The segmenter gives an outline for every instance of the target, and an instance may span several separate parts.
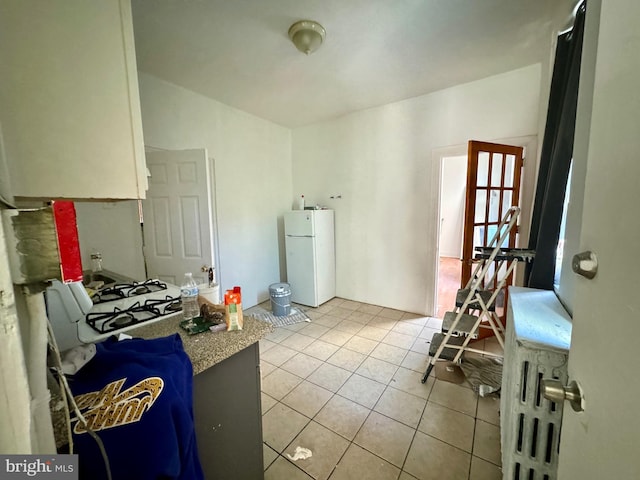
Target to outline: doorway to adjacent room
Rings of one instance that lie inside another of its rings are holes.
[[[455,295],[462,282],[464,231],[464,220],[466,204],[469,144],[440,148],[433,152],[434,170],[434,182],[433,187],[438,189],[438,207],[433,239],[438,243],[433,260],[434,270],[433,274],[434,296],[432,307],[433,315],[442,318],[445,312],[454,310]],[[497,144],[513,145],[522,147],[531,161],[525,162],[521,175],[517,181],[521,187],[519,193],[513,194],[511,200],[507,202],[504,191],[511,189],[511,183],[500,180],[494,189],[494,180],[509,177],[511,170],[507,168],[508,162],[504,162],[505,168],[496,168],[503,165],[499,161],[489,162],[484,153],[478,156],[476,169],[481,178],[490,179],[490,184],[485,187],[480,186],[480,190],[492,193],[493,203],[474,192],[476,203],[488,218],[502,214],[501,208],[496,208],[493,190],[500,191],[498,206],[510,203],[516,197],[520,199],[521,213],[517,232],[520,239],[528,239],[533,195],[535,189],[537,144],[536,136],[525,136],[497,140]],[[523,268],[517,267],[516,272],[516,284],[522,285]],[[478,241],[472,243],[480,246],[480,232],[484,241],[484,231],[477,227]],[[474,176],[477,191],[477,180]],[[501,160],[498,153],[496,159]],[[471,216],[475,219],[475,213]]]
[[[465,204],[466,188],[467,154],[454,156],[445,156],[440,158],[441,166],[440,192],[439,259],[437,283],[437,304],[436,314],[437,318],[443,318],[445,312],[453,310],[457,291],[460,287],[461,277],[461,259],[463,236],[463,227]]]

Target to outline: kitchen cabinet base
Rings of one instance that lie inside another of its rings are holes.
[[[259,358],[259,344],[257,342],[221,362],[194,376],[194,419],[200,460],[207,480],[230,480],[234,479],[251,480],[264,480],[262,423],[261,406]]]

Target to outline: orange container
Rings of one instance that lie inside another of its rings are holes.
[[[241,289],[239,286],[235,286],[232,290],[227,290],[224,295],[225,311],[225,319],[227,326],[227,331],[236,330],[242,330],[243,326],[242,301],[241,300]]]

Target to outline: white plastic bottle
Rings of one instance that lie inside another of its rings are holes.
[[[185,274],[184,280],[181,289],[182,312],[184,320],[190,320],[195,317],[199,316],[198,291],[198,287],[190,272]]]
[[[298,200],[298,209],[300,210],[304,210],[305,208],[305,202],[304,195],[301,195]]]

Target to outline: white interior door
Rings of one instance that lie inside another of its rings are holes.
[[[638,327],[640,323],[640,285],[638,248],[640,244],[640,190],[638,186],[640,171],[638,136],[640,129],[640,77],[638,21],[640,17],[640,3],[635,0],[589,0],[585,36],[585,49],[590,47],[593,22],[599,22],[590,128],[586,135],[577,130],[575,151],[588,150],[582,221],[579,250],[596,252],[599,271],[594,279],[576,278],[571,346],[569,358],[569,379],[577,381],[584,390],[585,411],[577,414],[565,403],[559,459],[559,478],[563,480],[636,479],[640,478],[640,458],[638,447],[640,436],[640,384],[637,380],[640,358],[638,352]],[[590,82],[583,82],[581,77],[581,102],[583,97],[583,86],[588,89]],[[571,256],[577,252],[564,252]]]
[[[201,268],[206,265],[214,267],[213,224],[212,216],[211,175],[206,149],[189,150],[148,152],[146,156],[148,168],[151,174],[147,196],[143,203],[144,231],[144,248],[149,278],[158,278],[164,281],[178,285],[182,283],[185,272],[192,272],[197,283],[205,283],[208,275]]]

